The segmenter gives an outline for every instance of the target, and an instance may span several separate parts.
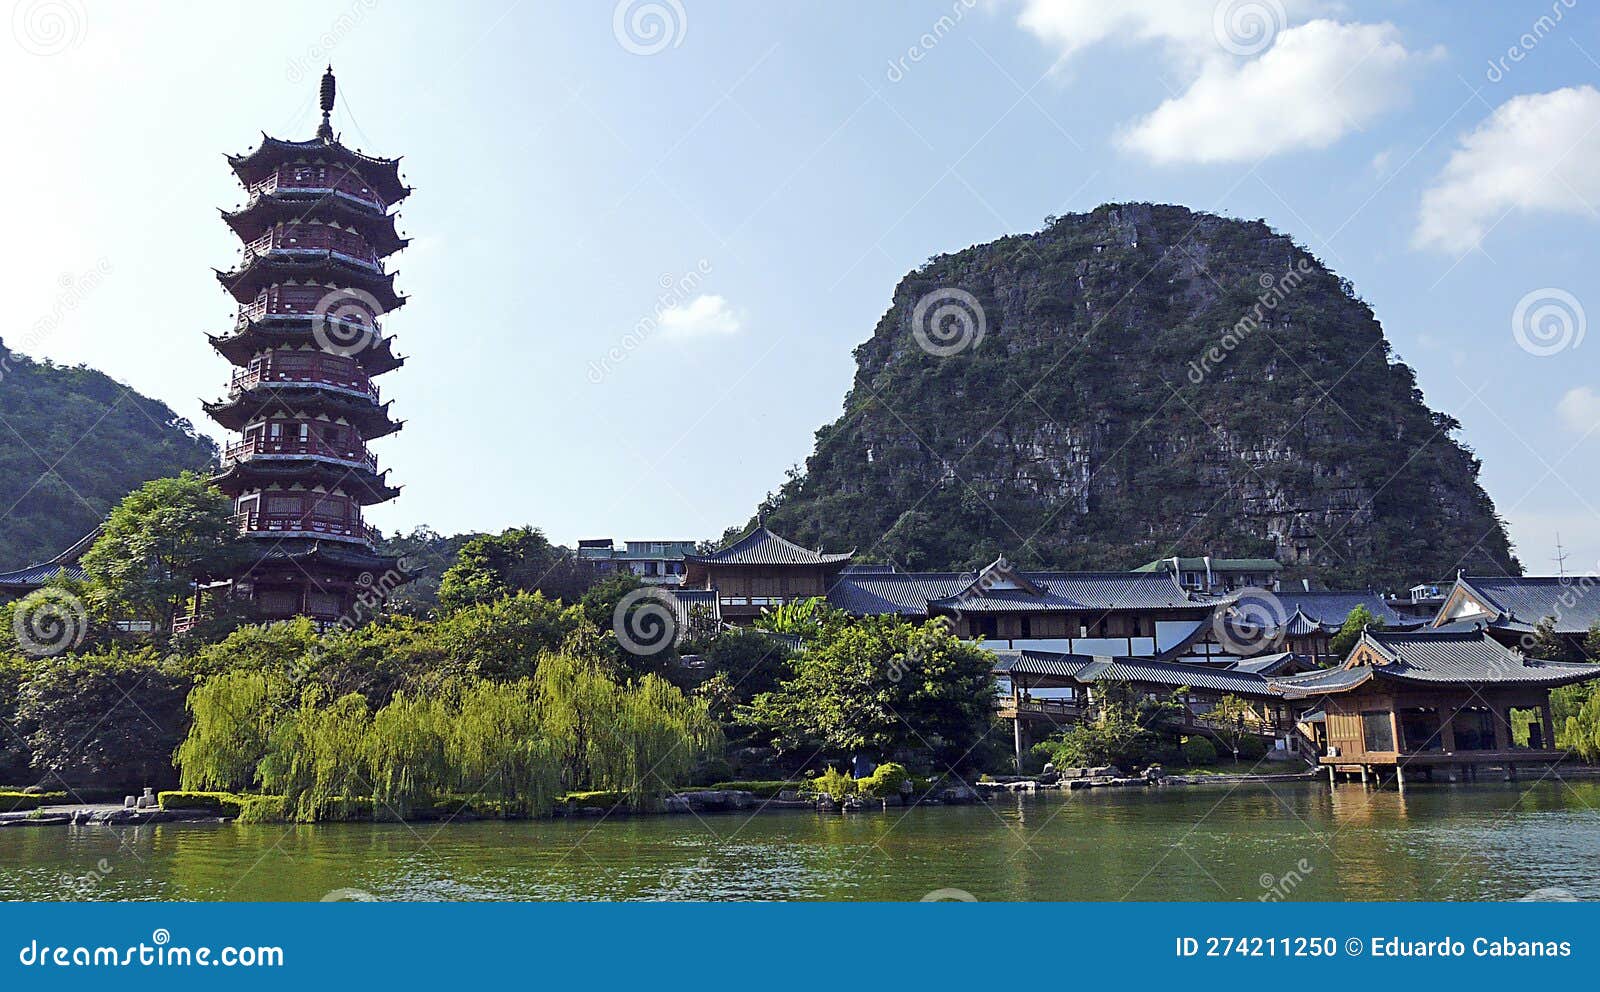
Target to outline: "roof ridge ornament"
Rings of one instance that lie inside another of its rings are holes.
[[[334,105],[336,94],[336,82],[330,62],[325,73],[321,79],[320,90],[320,104],[322,115],[322,121],[317,131],[317,138],[330,142],[335,138],[331,125],[330,115]]]

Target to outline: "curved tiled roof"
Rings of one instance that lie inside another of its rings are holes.
[[[857,615],[882,614],[925,615],[931,607],[968,613],[1025,612],[1048,610],[1093,612],[1123,609],[1186,609],[1213,605],[1207,600],[1190,599],[1165,573],[1097,572],[1020,572],[1042,591],[1039,596],[1021,589],[981,589],[974,573],[940,572],[936,573],[842,574],[827,594],[830,604]]]
[[[1386,661],[1382,664],[1357,665],[1296,676],[1285,676],[1271,680],[1293,696],[1348,690],[1372,678],[1412,683],[1435,684],[1505,684],[1550,687],[1600,678],[1600,665],[1556,663],[1530,658],[1493,640],[1482,628],[1473,630],[1392,632],[1367,629],[1361,640]]]
[[[1463,576],[1457,581],[1496,611],[1513,621],[1532,626],[1545,617],[1555,617],[1557,632],[1581,634],[1600,621],[1600,575],[1558,576]]]
[[[14,570],[0,573],[0,587],[37,588],[64,572],[68,578],[83,579],[84,573],[78,562],[103,532],[103,527],[97,527],[70,546],[49,559]]]
[[[756,528],[733,543],[708,555],[685,554],[685,561],[703,564],[742,565],[830,565],[848,561],[855,552],[826,553],[802,547],[777,535],[763,525]]]
[[[391,205],[405,198],[412,190],[399,177],[399,158],[389,159],[371,156],[349,148],[336,141],[317,138],[301,141],[273,138],[263,132],[261,145],[246,154],[227,156],[230,165],[245,185],[259,180],[279,164],[302,158],[313,160],[321,158],[351,166],[378,195]]]
[[[1266,679],[1258,675],[1185,664],[1159,662],[1136,658],[1091,656],[1027,650],[995,651],[998,660],[993,670],[997,674],[1045,675],[1071,679],[1084,684],[1103,681],[1125,681],[1161,685],[1175,689],[1183,687],[1199,690],[1273,697],[1278,694]]]
[[[1375,618],[1388,626],[1402,625],[1408,621],[1394,612],[1379,594],[1368,591],[1332,591],[1308,592],[1279,591],[1275,594],[1283,606],[1286,614],[1292,616],[1297,610],[1310,619],[1337,627],[1342,626],[1349,614],[1358,606],[1365,606]]]

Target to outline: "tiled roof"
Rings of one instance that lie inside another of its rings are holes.
[[[1071,679],[1084,684],[1103,681],[1126,681],[1160,685],[1172,688],[1187,687],[1198,690],[1266,696],[1277,695],[1266,679],[1258,675],[1185,664],[1158,662],[1135,658],[1092,656],[1027,650],[995,651],[998,660],[994,670],[996,674],[1045,675]]]
[[[1275,675],[1294,664],[1296,656],[1290,651],[1237,661],[1226,667],[1228,671],[1265,676]]]
[[[708,555],[685,554],[685,561],[707,564],[740,565],[827,565],[848,561],[854,552],[826,553],[804,548],[779,536],[764,526],[759,526],[733,543]]]
[[[1586,575],[1561,577],[1551,576],[1510,577],[1484,576],[1463,576],[1458,580],[1487,605],[1523,624],[1533,625],[1545,617],[1555,617],[1559,633],[1583,633],[1600,620],[1600,576]]]
[[[1390,626],[1406,623],[1406,619],[1393,612],[1380,594],[1367,591],[1334,591],[1308,592],[1289,590],[1275,594],[1283,606],[1286,614],[1292,616],[1297,610],[1309,618],[1335,627],[1342,626],[1349,614],[1358,605],[1366,607],[1376,619]]]
[[[1209,601],[1189,598],[1166,574],[1117,572],[1020,572],[1043,591],[1037,596],[1023,590],[974,588],[978,577],[971,573],[942,573],[842,574],[828,593],[830,604],[855,614],[896,613],[906,615],[926,615],[930,606],[970,613],[1025,612],[1052,610],[1092,612],[1122,609],[1168,609],[1205,607]]]
[[[1373,677],[1401,682],[1440,684],[1512,684],[1548,687],[1600,678],[1600,665],[1555,663],[1529,658],[1498,643],[1483,630],[1442,632],[1435,630],[1407,632],[1366,630],[1362,640],[1388,662],[1374,665],[1358,665],[1299,676],[1287,676],[1271,680],[1291,693],[1342,691]]]
[[[101,534],[103,529],[97,527],[72,545],[45,561],[7,572],[0,572],[0,586],[29,588],[41,586],[64,571],[70,579],[80,580],[85,577],[79,561]]]

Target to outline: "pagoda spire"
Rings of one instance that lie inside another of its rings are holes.
[[[336,81],[330,64],[321,80],[320,91],[320,103],[322,114],[322,121],[317,132],[317,137],[325,141],[333,141],[334,133],[331,126],[330,115],[334,105],[336,93]]]

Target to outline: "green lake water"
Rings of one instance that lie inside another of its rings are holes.
[[[1600,781],[1418,786],[1404,794],[1326,783],[1089,791],[976,805],[828,816],[807,811],[468,824],[269,826],[186,824],[133,827],[9,827],[0,829],[0,899],[317,900],[344,889],[395,900],[781,899],[916,900],[938,890],[960,890],[980,900],[1297,900],[1515,900],[1537,890],[1560,890],[1582,900],[1600,899]]]

